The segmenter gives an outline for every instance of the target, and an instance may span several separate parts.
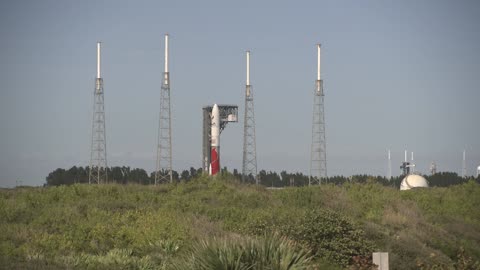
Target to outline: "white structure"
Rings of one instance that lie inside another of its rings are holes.
[[[220,112],[218,105],[214,103],[211,116],[211,137],[210,135],[211,143],[211,161],[209,171],[211,175],[216,175],[220,170],[220,129],[221,125]]]
[[[429,187],[427,180],[423,177],[417,174],[408,174],[402,181],[400,186],[400,190],[409,190],[415,188],[424,188]]]
[[[433,160],[430,165],[430,171],[431,175],[433,175],[437,173],[437,167],[435,162]]]
[[[372,255],[372,260],[374,264],[378,266],[378,270],[388,270],[389,268],[389,260],[388,253],[386,252],[374,252]]]
[[[389,149],[388,152],[388,164],[387,179],[390,180],[391,180],[392,174],[391,159],[391,153]]]
[[[411,155],[411,160],[410,165],[411,169],[410,172],[413,173],[415,172],[414,156],[414,152],[412,150]]]
[[[480,166],[477,167],[476,177],[478,178],[480,174]]]

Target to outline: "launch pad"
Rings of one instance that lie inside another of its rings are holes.
[[[203,171],[208,174],[211,162],[211,153],[212,143],[211,139],[212,125],[212,112],[214,105],[203,106],[203,120],[202,143],[203,154],[202,157],[202,163]],[[238,105],[218,105],[219,110],[220,122],[220,133],[225,128],[228,123],[233,122],[238,122]]]

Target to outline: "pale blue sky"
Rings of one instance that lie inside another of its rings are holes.
[[[439,170],[460,172],[462,151],[466,147],[469,175],[480,162],[480,105],[480,1],[186,1],[0,1],[0,186],[13,186],[18,179],[25,184],[41,185],[50,171],[75,165],[86,166],[89,161],[93,93],[95,72],[95,42],[103,41],[102,71],[105,85],[108,165],[128,165],[154,171],[161,76],[163,69],[163,34],[170,33],[174,170],[201,166],[201,106],[215,103],[238,104],[243,116],[245,77],[245,50],[252,50],[251,82],[255,92],[258,168],[269,170],[308,171],[310,154],[312,99],[316,70],[316,43],[322,43],[322,76],[324,80],[328,170],[329,175],[375,174],[386,175],[386,148],[392,149],[393,174],[398,176],[404,148],[414,151],[418,170],[427,174],[430,161],[436,161]],[[228,126],[222,134],[222,166],[241,169],[243,121]]]

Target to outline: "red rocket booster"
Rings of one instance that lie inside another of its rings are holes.
[[[218,173],[220,169],[220,120],[221,122],[219,108],[217,104],[214,104],[212,111],[211,126],[211,158],[210,171],[210,175],[214,175]]]

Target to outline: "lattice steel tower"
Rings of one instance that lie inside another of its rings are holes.
[[[392,176],[392,172],[391,157],[391,153],[389,149],[388,151],[388,165],[387,176],[387,180],[391,180]]]
[[[99,184],[108,182],[107,163],[106,134],[105,122],[104,99],[103,80],[100,73],[100,42],[97,42],[97,76],[95,82],[93,114],[91,148],[91,156],[89,170],[89,184],[94,183]]]
[[[172,147],[171,138],[172,138],[171,123],[170,88],[170,84],[168,66],[168,33],[165,36],[165,64],[163,80],[161,88],[160,101],[159,126],[158,131],[157,158],[155,176],[155,184],[167,182],[173,182],[172,165]]]
[[[254,103],[252,87],[250,83],[250,51],[246,51],[246,56],[247,63],[246,80],[245,104],[244,125],[244,135],[243,156],[242,177],[242,181],[253,180],[253,178],[258,185],[257,169],[256,148],[255,121]]]
[[[431,175],[435,175],[437,172],[437,167],[435,162],[433,160],[430,165],[430,171]]]
[[[317,75],[316,86],[314,92],[313,117],[312,124],[312,133],[311,156],[310,166],[309,185],[317,184],[321,184],[322,180],[327,177],[326,154],[325,126],[324,105],[324,100],[323,81],[320,76],[320,51],[321,45],[317,43]]]

